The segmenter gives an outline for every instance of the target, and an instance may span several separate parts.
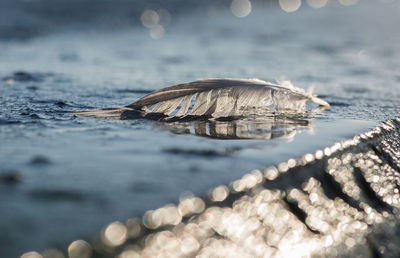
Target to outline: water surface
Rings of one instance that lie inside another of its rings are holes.
[[[186,190],[202,196],[210,188],[219,184],[227,184],[254,169],[261,169],[273,164],[320,149],[337,141],[351,137],[372,127],[380,121],[398,116],[400,108],[400,54],[398,26],[400,5],[396,3],[363,2],[347,8],[333,2],[320,10],[303,6],[296,12],[288,14],[275,7],[254,5],[250,15],[241,19],[233,16],[228,7],[215,13],[200,8],[176,14],[160,39],[152,39],[148,30],[139,24],[127,25],[112,29],[106,26],[62,27],[61,31],[35,35],[24,40],[0,40],[0,190],[1,194],[0,249],[7,256],[16,256],[30,250],[41,250],[56,246],[65,247],[71,241],[78,238],[90,238],[110,221],[127,219],[170,202],[175,202]],[[331,104],[330,108],[313,116],[309,125],[291,125],[288,130],[278,126],[252,132],[258,135],[265,132],[269,137],[252,137],[258,139],[225,139],[197,136],[193,124],[173,126],[143,119],[122,121],[69,115],[70,112],[130,104],[150,91],[181,82],[210,77],[253,78],[272,80],[283,78],[290,79],[297,87],[307,88],[313,86],[319,95]]]

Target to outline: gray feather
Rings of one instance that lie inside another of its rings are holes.
[[[176,109],[182,100],[181,98],[174,98],[176,99],[166,100],[168,101],[163,101],[156,105],[151,111],[151,112],[162,113],[166,115],[168,115]]]
[[[139,109],[152,113],[162,113],[171,117],[182,117],[186,115],[195,116],[199,116],[208,115],[214,117],[223,117],[243,115],[247,111],[252,108],[261,108],[272,111],[288,111],[286,110],[301,112],[305,110],[305,104],[308,99],[322,106],[329,106],[329,104],[313,95],[307,93],[301,89],[293,87],[286,87],[259,80],[235,79],[207,79],[175,85],[153,92],[126,107],[130,108]],[[195,94],[195,100],[188,114],[191,100]],[[147,106],[156,106],[151,110],[146,109]],[[173,113],[177,111],[174,115],[169,115]]]
[[[175,115],[175,117],[180,117],[185,116],[188,110],[192,99],[194,95],[188,95],[184,97],[181,103],[181,105],[178,112]]]
[[[131,104],[124,107],[105,110],[99,110],[78,112],[78,114],[117,118],[120,113],[120,119],[127,119],[131,117],[130,112],[135,113],[133,117],[137,117],[135,112],[142,112],[145,117],[148,114],[162,114],[171,118],[182,118],[188,115],[193,116],[208,116],[216,118],[221,117],[244,116],[248,114],[260,113],[269,112],[283,112],[287,111],[300,112],[304,112],[306,101],[310,100],[322,106],[329,106],[329,104],[313,95],[293,86],[289,83],[283,83],[290,86],[275,85],[271,83],[255,79],[206,79],[170,86],[151,93]]]

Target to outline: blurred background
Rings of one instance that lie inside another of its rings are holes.
[[[142,215],[146,210],[158,208],[170,202],[177,202],[182,193],[189,192],[202,196],[212,187],[232,182],[251,170],[264,168],[353,136],[385,119],[396,117],[400,112],[400,32],[400,2],[387,0],[173,0],[155,1],[133,0],[0,0],[0,257],[15,257],[32,250],[42,251],[55,246],[63,250],[73,241],[79,238],[90,239],[109,222]],[[311,118],[311,123],[264,127],[248,135],[260,134],[257,139],[225,140],[200,137],[188,129],[189,134],[176,134],[177,128],[168,128],[157,122],[140,120],[122,121],[71,116],[73,111],[127,105],[153,90],[182,82],[214,77],[255,78],[267,80],[290,79],[296,87],[309,88],[331,104],[330,108]]]
[[[316,9],[335,6],[355,6],[359,0],[250,0],[214,0],[194,1],[172,0],[165,1],[125,0],[100,0],[96,1],[88,0],[73,0],[69,1],[61,0],[5,0],[1,2],[0,38],[5,39],[26,39],[66,29],[88,29],[92,27],[114,29],[118,29],[143,25],[148,28],[153,28],[153,36],[157,25],[166,27],[171,23],[179,23],[179,16],[189,16],[196,11],[205,20],[230,10],[234,16],[241,18],[251,15],[252,11],[262,8],[278,8],[285,12],[290,13],[309,8]],[[375,2],[387,3],[394,2],[394,0],[376,0]]]

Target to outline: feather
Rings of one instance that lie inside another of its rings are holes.
[[[116,107],[112,108],[108,108],[97,110],[88,110],[75,112],[70,115],[74,115],[93,116],[103,118],[108,118],[121,119],[121,115],[126,111],[133,111],[132,109],[125,107]],[[136,113],[140,114],[140,113],[136,111]]]
[[[293,112],[304,112],[306,101],[309,100],[323,107],[329,107],[328,103],[314,95],[302,89],[294,87],[290,82],[285,81],[278,85],[256,79],[206,79],[170,86],[149,94],[127,106],[110,110],[86,111],[77,114],[90,115],[102,117],[109,115],[116,118],[119,109],[121,115],[120,119],[129,118],[129,112],[142,112],[142,116],[146,117],[158,114],[166,120],[181,119],[187,117],[211,117],[216,118],[242,116],[259,113],[261,111],[276,112],[283,113],[288,111]]]
[[[244,111],[250,108],[262,108],[267,109],[273,112],[294,111],[301,112],[305,111],[305,104],[308,99],[321,106],[329,107],[329,104],[316,96],[306,92],[302,89],[294,87],[290,82],[286,81],[281,85],[277,85],[256,79],[206,79],[192,82],[175,85],[159,90],[149,94],[135,102],[127,106],[128,108],[139,109],[151,113],[162,113],[170,117],[178,118],[186,115],[193,116],[206,116],[219,117],[238,116],[243,115]],[[191,98],[195,96],[193,105],[189,113],[187,113]],[[150,110],[145,107],[155,105],[154,109]],[[176,113],[173,112],[176,106]],[[178,102],[183,104],[179,106]]]
[[[187,95],[189,96],[185,96],[182,101],[181,104],[179,111],[176,113],[175,114],[176,117],[180,117],[185,116],[189,108],[191,102],[194,95]]]

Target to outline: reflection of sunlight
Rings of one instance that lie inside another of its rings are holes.
[[[179,211],[182,216],[186,216],[192,214],[200,213],[204,210],[205,206],[205,204],[203,200],[202,199],[191,194],[189,194],[181,196],[180,201],[178,207]]]
[[[142,13],[140,18],[143,26],[149,29],[149,34],[151,38],[155,39],[159,39],[163,37],[165,32],[165,26],[166,26],[170,23],[171,19],[171,15],[167,10],[163,9],[154,10],[150,9],[145,9]]]
[[[92,251],[90,244],[83,240],[76,240],[69,245],[68,250],[68,254],[70,258],[87,258],[91,257]]]
[[[261,171],[259,170],[253,170],[253,171],[247,174],[246,174],[240,179],[233,181],[231,185],[233,191],[236,192],[241,192],[254,187],[254,186],[263,182],[263,175]]]
[[[102,235],[103,242],[107,245],[110,246],[116,246],[120,245],[125,242],[126,238],[127,238],[128,232],[126,226],[120,222],[113,222],[106,227]]]
[[[252,9],[251,2],[248,0],[233,0],[231,4],[231,8],[232,12],[235,16],[240,18],[245,17],[249,15]]]
[[[298,10],[300,8],[301,4],[301,0],[279,0],[280,7],[285,11],[288,12],[294,12]]]
[[[242,119],[238,119],[230,121],[226,121],[212,120],[214,119],[186,122],[158,123],[154,123],[155,126],[159,126],[168,130],[176,134],[192,134],[203,137],[218,139],[260,139],[269,140],[282,137],[289,140],[293,139],[296,133],[312,129],[310,120],[306,119],[289,118],[281,117],[269,117],[257,116],[257,117]]]
[[[142,25],[148,28],[151,28],[157,25],[159,21],[159,16],[157,12],[153,10],[146,10],[142,13],[141,17]]]
[[[126,224],[128,233],[128,237],[131,238],[135,238],[139,236],[142,232],[142,228],[141,221],[139,218],[131,218],[127,220]]]
[[[281,257],[309,257],[311,253],[319,248],[321,248],[319,241],[302,242],[297,244],[293,245],[293,243],[288,241],[281,241],[280,245],[279,246]]]
[[[141,257],[139,253],[140,252],[138,252],[134,250],[126,250],[122,252],[118,257],[119,258],[139,258]]]
[[[42,257],[39,253],[32,251],[33,252],[28,252],[23,254],[21,257],[22,258],[42,258]]]
[[[21,258],[65,258],[64,254],[60,251],[56,249],[48,249],[44,251],[43,250],[42,254],[35,252],[34,251],[25,253],[22,256],[21,254]],[[70,258],[87,258],[91,257],[84,254],[83,256],[70,256]]]
[[[151,37],[151,38],[155,39],[159,39],[163,37],[164,33],[164,27],[158,24],[157,25],[151,28],[149,32],[149,33]]]
[[[215,187],[212,191],[211,189],[210,198],[213,202],[221,202],[225,200],[228,196],[229,195],[229,191],[228,187],[224,185],[222,185]]]
[[[341,198],[329,198],[321,181],[311,176],[298,185],[285,190],[267,188],[267,184],[281,175],[297,172],[301,174],[301,170],[290,170],[290,168],[305,166],[317,161],[323,157],[327,157],[325,171],[336,183],[341,184],[346,195],[357,201],[360,194],[357,184],[347,189],[345,185],[355,181],[351,169],[346,168],[351,162],[355,162],[366,172],[373,167],[379,172],[385,165],[373,151],[355,154],[347,152],[332,156],[335,151],[342,150],[344,146],[351,146],[361,140],[357,135],[353,139],[335,144],[322,150],[317,150],[314,154],[308,153],[299,158],[282,162],[276,167],[269,167],[263,171],[254,170],[227,186],[220,185],[209,191],[207,196],[203,199],[187,193],[181,197],[178,204],[170,204],[155,210],[146,212],[142,221],[138,218],[127,219],[126,223],[116,222],[111,223],[103,230],[101,243],[94,243],[93,247],[83,240],[74,241],[68,248],[69,258],[88,258],[92,252],[96,255],[103,252],[106,257],[128,258],[133,257],[285,257],[335,256],[341,255],[343,249],[352,252],[352,248],[365,246],[365,236],[369,230],[369,225],[382,223],[384,218],[390,216],[386,211],[380,212],[363,202],[356,208]],[[33,252],[23,254],[22,258],[47,258],[46,256]],[[399,206],[400,198],[393,197],[389,202]],[[367,256],[363,248],[355,250],[361,252],[360,256]],[[364,133],[361,137],[374,137]],[[57,253],[52,250],[53,257],[58,257]],[[380,179],[372,179],[372,184]]]

